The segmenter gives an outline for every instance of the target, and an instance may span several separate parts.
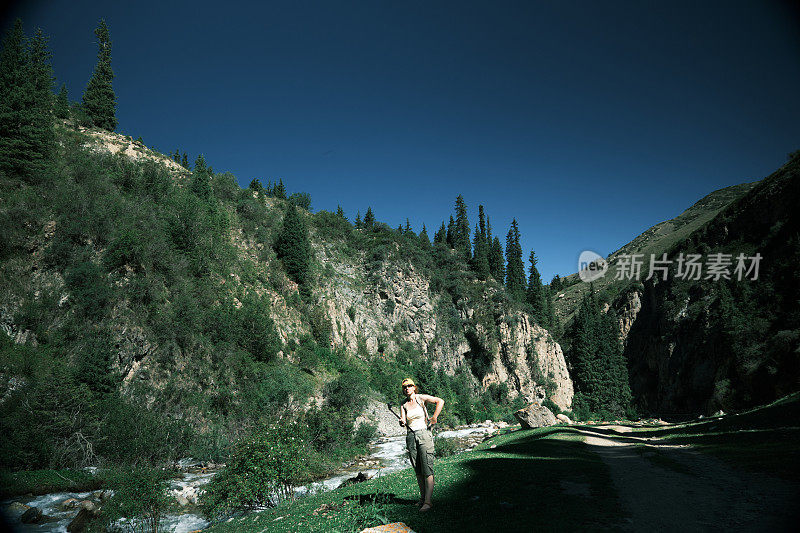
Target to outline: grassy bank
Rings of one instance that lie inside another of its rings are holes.
[[[236,518],[214,525],[213,532],[265,531],[288,532],[323,531],[358,531],[364,527],[385,522],[403,521],[418,532],[454,531],[485,531],[488,524],[494,530],[548,529],[552,530],[601,529],[613,528],[619,523],[621,512],[606,467],[596,455],[590,452],[577,435],[552,428],[521,430],[492,438],[471,452],[439,460],[436,467],[435,510],[426,514],[418,513],[415,503],[418,497],[416,482],[410,469],[340,490],[316,495],[260,513]]]
[[[13,472],[6,470],[0,471],[0,498],[6,498],[26,494],[40,495],[55,492],[82,492],[99,489],[103,481],[86,471],[66,469],[60,470],[38,470]]]

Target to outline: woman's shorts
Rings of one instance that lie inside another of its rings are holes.
[[[414,469],[417,473],[421,473],[425,477],[433,475],[434,453],[434,444],[432,435],[430,431],[426,429],[415,431],[410,431],[407,433],[406,440],[409,458]]]

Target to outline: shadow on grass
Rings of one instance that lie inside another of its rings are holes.
[[[415,508],[387,505],[387,515],[407,523],[417,532],[458,531],[504,531],[612,529],[620,522],[618,501],[605,465],[578,440],[559,440],[546,437],[564,431],[556,428],[550,430],[520,431],[497,443],[495,448],[476,451],[455,461],[443,461],[438,464],[436,472],[437,488],[434,493],[434,510],[420,514]]]

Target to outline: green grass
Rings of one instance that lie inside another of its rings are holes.
[[[65,469],[61,470],[39,470],[14,472],[6,470],[0,471],[0,497],[4,498],[17,495],[28,494],[40,495],[55,492],[82,492],[99,489],[102,483],[100,479],[85,471]]]
[[[558,427],[534,430],[521,430],[492,438],[471,452],[439,460],[436,465],[436,485],[433,511],[423,514],[418,512],[415,503],[418,497],[416,482],[410,469],[351,487],[309,497],[265,512],[232,519],[213,526],[213,532],[264,531],[287,532],[323,531],[353,531],[385,521],[403,521],[417,532],[502,530],[508,531],[535,530],[558,531],[615,528],[619,523],[621,512],[607,469],[600,459],[583,444],[579,435]],[[589,485],[590,497],[565,494],[561,481]],[[360,506],[357,500],[368,500],[375,493],[387,503]]]

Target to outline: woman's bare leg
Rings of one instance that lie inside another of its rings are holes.
[[[420,493],[420,497],[419,502],[423,504],[425,500],[426,486],[426,481],[421,472],[416,472],[416,476],[418,483]]]
[[[424,502],[419,511],[425,511],[429,510],[432,506],[431,499],[434,486],[434,475],[430,475],[425,478],[425,495]]]

